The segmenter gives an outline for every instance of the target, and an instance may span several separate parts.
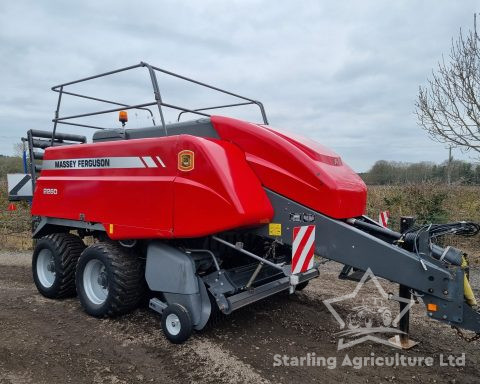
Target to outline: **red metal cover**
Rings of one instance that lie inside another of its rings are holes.
[[[148,238],[197,237],[234,228],[256,225],[270,221],[273,215],[273,209],[258,179],[247,163],[243,152],[229,142],[184,135],[167,137],[116,141],[48,148],[45,152],[41,176],[37,180],[31,213],[35,215],[103,223],[111,239]],[[179,154],[187,150],[192,156],[192,165],[179,163]]]
[[[360,216],[365,213],[367,190],[363,180],[332,151],[313,141],[290,133],[281,132],[270,127],[219,116],[211,116],[212,123],[222,139],[233,142],[245,152],[248,162],[264,186],[303,205],[334,218],[347,218]]]
[[[211,120],[221,139],[211,139],[187,135],[104,142],[46,148],[41,175],[37,180],[32,207],[33,215],[103,223],[111,239],[198,237],[231,229],[268,223],[273,218],[273,209],[263,186],[306,206],[334,218],[356,217],[364,213],[366,201],[366,187],[362,180],[336,154],[314,142],[291,134],[282,133],[272,128],[214,115]]]

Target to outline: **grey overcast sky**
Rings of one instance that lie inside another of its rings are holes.
[[[467,29],[473,26],[473,14],[480,11],[479,0],[449,1],[434,0],[424,1],[255,1],[251,0],[227,1],[169,1],[163,0],[141,1],[29,1],[0,1],[0,153],[12,154],[14,144],[29,128],[50,129],[57,96],[50,89],[53,85],[143,61],[264,101],[272,126],[302,134],[332,148],[357,171],[366,171],[376,160],[423,161],[443,162],[447,153],[444,145],[431,141],[417,125],[413,112],[419,84],[424,84],[441,56],[448,53],[452,37],[457,37],[460,28]],[[106,95],[116,94],[118,100],[131,103],[143,98],[143,84],[135,79],[111,80],[88,89]],[[189,101],[196,107],[216,101],[213,95],[194,99],[188,88],[184,99],[181,95],[181,88],[165,80],[164,100]],[[136,114],[137,125],[149,124]],[[81,111],[83,107],[71,105],[70,111]],[[107,91],[109,85],[121,90]],[[112,116],[112,126],[118,124]]]

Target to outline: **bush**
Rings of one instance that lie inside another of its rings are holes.
[[[414,184],[390,186],[368,186],[367,215],[377,220],[380,211],[389,210],[390,214],[389,228],[399,231],[400,216],[415,216],[417,224],[454,222],[463,220],[468,221],[480,222],[480,186],[463,186],[455,185],[451,186],[433,183]],[[480,257],[480,235],[472,238],[453,237],[446,240],[448,244],[460,248],[475,257]]]

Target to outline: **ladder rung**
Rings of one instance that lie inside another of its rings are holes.
[[[33,158],[39,160],[43,160],[44,154],[43,152],[33,151]]]
[[[51,147],[51,142],[50,140],[38,139],[32,139],[32,144],[34,148],[47,149],[45,148]],[[71,143],[66,143],[55,141],[54,144],[54,146],[60,146],[71,145]]]
[[[65,133],[61,133],[57,132],[55,134],[55,140],[60,140],[60,141],[64,140],[76,142],[81,143],[86,143],[86,140],[87,141],[85,136]],[[49,131],[37,130],[33,130],[33,129],[28,132],[32,137],[44,138],[51,139],[52,137],[53,132]]]

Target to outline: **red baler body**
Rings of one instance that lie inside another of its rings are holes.
[[[133,167],[43,169],[35,187],[32,209],[33,215],[84,221],[103,224],[112,239],[199,237],[231,229],[261,225],[272,221],[274,211],[264,189],[269,189],[328,216],[339,219],[359,216],[364,213],[366,201],[366,188],[362,180],[336,154],[314,142],[291,134],[280,133],[268,127],[219,116],[211,116],[211,123],[220,138],[207,138],[188,135],[113,141],[46,148],[44,162],[105,158],[128,158],[139,166]],[[192,151],[194,159],[193,169],[185,171],[179,168],[179,153],[186,150]]]

